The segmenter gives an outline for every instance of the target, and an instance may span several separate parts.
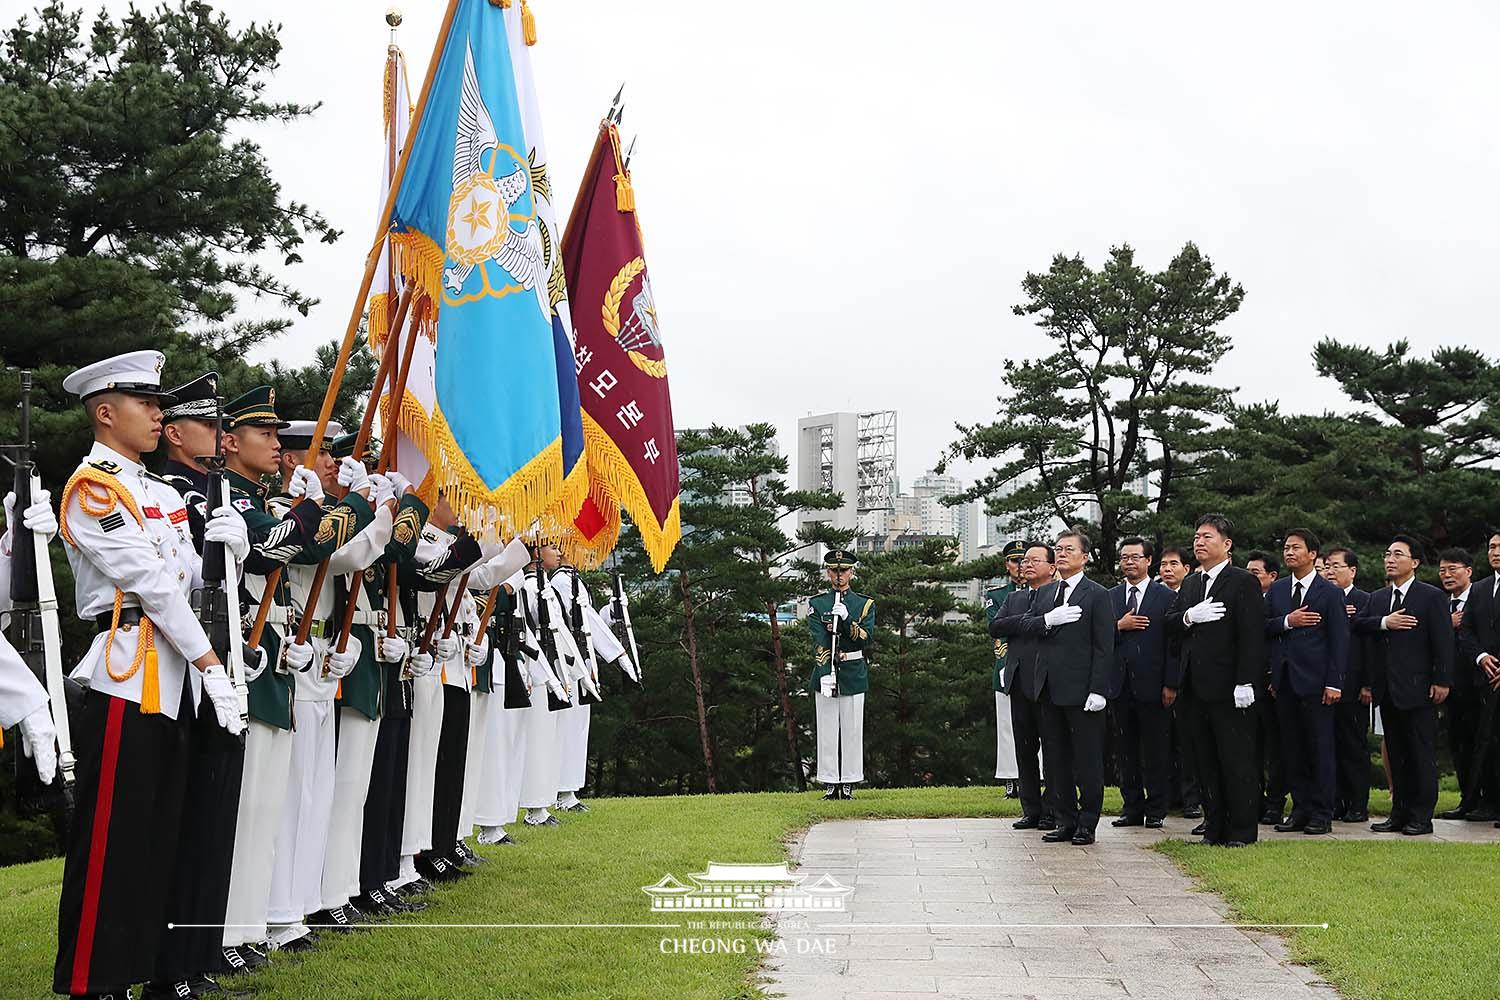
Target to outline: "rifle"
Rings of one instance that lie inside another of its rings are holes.
[[[11,613],[13,645],[47,689],[57,734],[59,783],[41,786],[33,766],[28,776],[21,768],[22,755],[17,754],[18,788],[38,811],[55,812],[60,809],[64,821],[71,818],[74,804],[73,791],[75,765],[68,709],[70,688],[76,692],[79,685],[64,676],[61,659],[61,643],[57,598],[46,541],[20,524],[21,513],[32,505],[34,495],[42,489],[32,457],[31,424],[32,371],[21,371],[20,443],[2,448],[14,468],[14,524],[10,525],[12,542]]]
[[[622,574],[617,569],[612,576],[612,620],[617,630],[617,634],[628,651],[630,661],[634,668],[634,680],[643,688],[643,670],[628,606],[628,599],[623,588]]]
[[[242,643],[243,633],[239,587],[239,568],[227,552],[224,544],[205,541],[202,556],[202,572],[203,586],[200,607],[202,622],[213,649],[227,668],[236,692],[242,724],[248,722],[248,693],[246,655],[251,658],[253,668],[263,654],[258,647],[247,647]],[[208,472],[207,508],[230,505],[230,490],[222,448],[222,433],[215,433],[214,455],[198,456],[197,460]],[[211,373],[216,405],[215,428],[221,432],[223,424],[223,398],[217,392],[217,373]],[[239,739],[243,745],[246,731],[242,729]]]
[[[838,631],[837,618],[830,615],[835,625],[830,631],[830,675],[833,679],[832,690],[832,697],[837,698],[839,693],[838,686],[837,668],[839,655],[838,650]],[[834,598],[834,606],[839,608],[843,604],[841,591],[833,590]]]
[[[511,609],[501,625],[500,650],[505,672],[504,707],[510,709],[529,707],[532,686],[529,671],[522,671],[523,654],[528,658],[537,656],[539,652],[523,645],[522,636],[525,625],[525,617],[520,592],[510,595]]]
[[[603,701],[598,687],[599,681],[597,656],[592,644],[591,626],[583,612],[580,594],[580,582],[577,569],[570,570],[571,586],[570,629],[583,659],[587,676],[584,678],[585,690],[580,698],[580,704],[590,704]]]
[[[567,656],[557,645],[557,626],[551,615],[551,606],[547,599],[546,589],[551,585],[545,579],[543,570],[539,562],[536,569],[538,637],[544,658],[549,668],[549,708],[556,710],[571,705],[573,701],[571,684],[568,677],[569,671],[563,661]]]

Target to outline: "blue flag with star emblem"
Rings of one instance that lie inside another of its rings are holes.
[[[470,529],[497,525],[505,536],[524,530],[556,498],[563,485],[563,444],[556,347],[548,289],[548,262],[557,251],[539,220],[540,205],[517,93],[503,10],[486,0],[459,0],[448,33],[440,41],[436,70],[416,128],[390,220],[401,271],[416,284],[413,312],[436,326],[435,403],[427,441],[417,442],[429,459],[435,484]]]

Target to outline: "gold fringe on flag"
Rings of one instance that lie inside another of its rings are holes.
[[[619,505],[628,510],[642,537],[643,545],[657,574],[662,572],[681,535],[680,498],[675,497],[664,523],[658,524],[644,488],[627,459],[606,432],[585,411],[583,418],[585,445],[594,491],[602,486]],[[600,511],[608,517],[609,512],[602,507]]]
[[[537,35],[535,17],[527,0],[521,0],[521,18],[524,40],[526,45],[533,46],[537,43]]]

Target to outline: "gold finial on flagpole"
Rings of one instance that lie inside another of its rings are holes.
[[[384,16],[385,21],[389,26],[391,31],[390,46],[396,45],[396,30],[403,21],[403,13],[398,7],[388,7]]]

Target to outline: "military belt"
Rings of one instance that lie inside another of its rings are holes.
[[[122,627],[137,625],[146,617],[141,607],[124,607],[120,609],[118,625]],[[110,632],[114,624],[114,612],[113,610],[95,615],[96,632],[101,634]]]

